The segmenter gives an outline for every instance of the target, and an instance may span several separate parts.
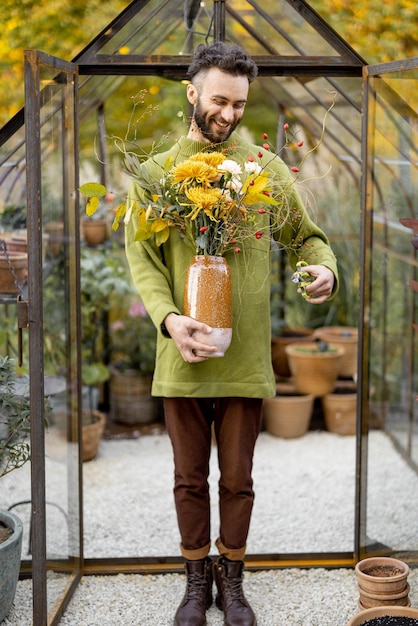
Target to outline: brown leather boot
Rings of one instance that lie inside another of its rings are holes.
[[[213,599],[212,595],[213,577],[213,564],[211,559],[207,558],[206,559],[193,561],[186,561],[185,566],[187,578],[186,592],[183,599],[176,612],[174,623],[175,626],[206,626],[206,610],[211,606]]]
[[[214,576],[218,591],[216,602],[217,607],[224,612],[224,626],[256,626],[256,618],[251,608],[244,595],[242,587],[242,580],[244,563],[241,561],[229,561],[221,556],[214,565]]]

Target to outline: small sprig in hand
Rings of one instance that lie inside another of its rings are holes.
[[[308,265],[305,261],[300,261],[296,263],[296,271],[293,273],[291,278],[292,282],[298,285],[299,291],[304,298],[308,298],[310,297],[308,293],[306,293],[306,287],[314,280],[310,274],[302,269]]]

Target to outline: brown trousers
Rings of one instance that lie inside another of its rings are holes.
[[[181,541],[182,555],[188,559],[201,559],[208,555],[210,548],[210,500],[208,480],[209,472],[209,462],[212,444],[212,421],[215,429],[220,473],[219,488],[220,536],[216,542],[219,552],[228,558],[241,561],[244,556],[254,498],[252,472],[254,447],[262,424],[262,400],[242,398],[164,398],[166,427],[173,447],[175,470],[174,496]]]

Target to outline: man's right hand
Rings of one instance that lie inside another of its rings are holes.
[[[169,313],[164,320],[164,324],[171,337],[185,362],[196,363],[204,361],[213,353],[217,351],[216,347],[206,345],[196,340],[193,335],[195,331],[199,331],[205,334],[209,334],[213,331],[211,327],[194,319],[187,316],[179,315],[173,313]],[[203,352],[207,352],[209,356],[196,356],[195,351]]]

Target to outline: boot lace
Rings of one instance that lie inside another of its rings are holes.
[[[225,596],[228,602],[239,601],[243,602],[245,599],[243,592],[242,583],[242,579],[238,577],[236,578],[229,578],[225,577],[223,583],[224,581],[224,590]]]
[[[194,572],[188,575],[186,589],[186,600],[195,600],[199,602],[204,602],[206,593],[207,581],[206,576]]]

